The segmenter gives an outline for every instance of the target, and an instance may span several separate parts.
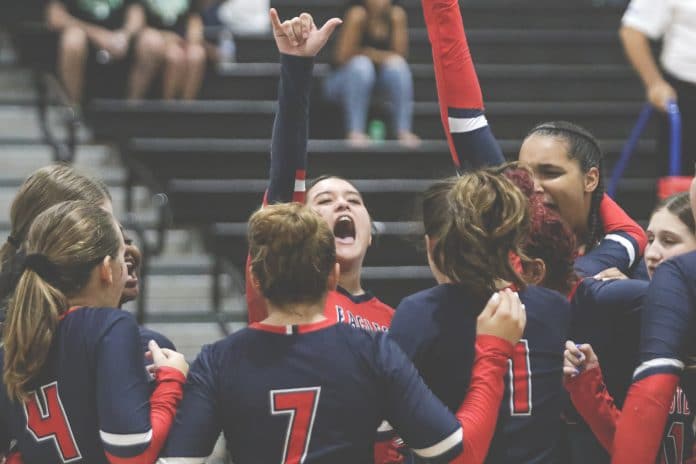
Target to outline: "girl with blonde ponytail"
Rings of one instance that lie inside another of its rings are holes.
[[[152,341],[150,345],[156,387],[151,397],[136,323],[131,315],[117,308],[127,277],[123,236],[113,216],[101,207],[74,200],[53,206],[37,216],[30,228],[23,246],[25,253],[19,279],[8,309],[8,316],[3,328],[0,366],[3,380],[0,390],[0,456],[7,453],[10,442],[15,440],[24,462],[154,463],[172,422],[188,368],[182,356],[174,351],[162,349]]]

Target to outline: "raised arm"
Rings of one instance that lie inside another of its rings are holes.
[[[307,149],[309,105],[314,57],[322,49],[341,20],[337,18],[330,19],[320,30],[315,26],[311,15],[305,13],[293,19],[281,22],[275,9],[271,9],[270,13],[275,41],[281,56],[281,73],[278,94],[278,107],[273,129],[269,186],[264,197],[264,204],[295,201],[305,202],[305,180],[307,161]],[[247,261],[246,272],[246,291],[249,323],[258,322],[268,316],[264,301],[252,286]]]
[[[484,115],[483,98],[464,30],[459,4],[457,0],[422,0],[423,11],[431,45],[442,123],[445,130],[454,164],[459,171],[467,164],[473,168],[503,164],[505,159]]]

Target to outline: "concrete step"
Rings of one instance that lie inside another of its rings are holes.
[[[0,141],[0,179],[16,178],[23,179],[30,173],[48,164],[53,163],[53,152],[47,144],[33,143],[14,145],[3,145]],[[82,144],[78,146],[73,166],[86,174],[104,179],[108,183],[113,185],[122,183],[126,177],[125,170],[121,165],[117,154],[112,147],[105,145]]]
[[[0,105],[0,144],[9,141],[17,143],[23,143],[41,141],[42,136],[38,122],[38,113],[34,107],[23,105]],[[65,108],[58,107],[53,107],[49,108],[48,115],[49,124],[55,136],[62,138],[65,133],[63,121],[65,116]],[[81,125],[78,130],[78,140],[84,142],[91,139],[91,135],[84,125]]]

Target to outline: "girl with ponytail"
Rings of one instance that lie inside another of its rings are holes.
[[[3,380],[0,390],[0,456],[6,452],[13,439],[25,462],[154,463],[172,422],[188,368],[183,356],[151,342],[152,371],[156,385],[151,397],[148,377],[144,369],[137,325],[131,315],[117,308],[127,277],[123,236],[113,216],[102,208],[83,202],[62,202],[39,214],[30,227],[23,246],[25,255],[3,329],[0,366]]]
[[[521,341],[516,346],[511,371],[506,374],[503,402],[498,415],[489,413],[491,421],[499,421],[486,459],[490,462],[549,462],[559,436],[560,414],[562,406],[562,350],[569,330],[570,306],[564,295],[549,289],[525,284],[519,273],[529,260],[524,253],[533,211],[527,196],[504,176],[486,171],[476,171],[438,182],[426,191],[422,205],[425,239],[429,264],[439,285],[407,297],[398,305],[389,334],[413,361],[431,390],[451,409],[458,405],[469,386],[471,369],[476,353],[476,320],[490,292],[507,287],[515,288],[527,310],[527,324]],[[532,448],[534,456],[520,454]]]

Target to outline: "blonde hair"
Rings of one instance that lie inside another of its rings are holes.
[[[27,255],[25,265],[9,307],[7,320],[3,328],[4,358],[3,380],[10,398],[22,401],[26,397],[28,384],[40,372],[47,358],[60,318],[68,310],[68,298],[78,293],[88,283],[92,270],[107,256],[116,257],[120,244],[120,232],[117,228],[113,216],[97,206],[84,202],[73,201],[60,203],[39,214],[30,228],[25,245]]]
[[[452,281],[466,287],[476,295],[486,296],[496,290],[496,279],[502,279],[524,289],[524,283],[511,264],[511,255],[524,256],[520,248],[529,226],[529,211],[527,199],[515,185],[503,176],[484,171],[465,173],[462,177],[442,180],[431,186],[425,194],[423,204],[423,217],[426,234],[436,242],[431,256],[437,268]]]
[[[312,303],[321,299],[327,291],[328,277],[336,262],[335,240],[333,234],[324,220],[316,213],[309,208],[299,203],[291,203],[267,206],[252,215],[249,221],[248,237],[252,272],[260,284],[260,293],[272,303],[281,307],[288,304],[305,303]]]
[[[11,233],[7,240],[0,248],[0,269],[3,273],[0,277],[0,300],[9,296],[12,292],[16,283],[16,259],[17,251],[26,238],[32,223],[38,215],[52,206],[65,201],[73,201],[80,200],[88,202],[94,205],[100,205],[111,199],[110,195],[106,187],[101,181],[93,179],[76,171],[72,167],[60,164],[41,167],[31,174],[21,186],[12,204],[10,213],[11,225]]]

